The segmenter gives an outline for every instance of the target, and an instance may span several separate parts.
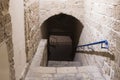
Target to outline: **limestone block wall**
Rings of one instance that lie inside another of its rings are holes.
[[[84,64],[85,65],[92,64],[92,65],[94,64],[102,68],[104,73],[109,75],[110,77],[111,75],[111,79],[115,80],[119,80],[120,78],[120,48],[119,50],[120,44],[120,0],[84,0],[85,14],[84,20],[85,24],[83,25],[85,26],[82,33],[79,44],[84,44],[96,41],[98,41],[106,39],[109,41],[109,51],[107,51],[108,53],[104,55],[110,54],[114,56],[115,58],[114,60],[110,60],[110,58],[99,56],[97,56],[93,55],[93,56],[85,54],[82,56],[81,57]],[[99,49],[99,52],[101,52],[101,49]],[[99,44],[98,46],[100,47]]]
[[[27,57],[27,61],[30,61],[32,57],[36,51],[36,49],[37,49],[40,38],[40,25],[39,10],[39,0],[24,0],[25,6],[25,15],[24,13],[25,17],[25,30],[26,34],[25,32],[26,42],[26,49]]]
[[[0,46],[4,46],[3,45],[4,42],[7,46],[7,50],[8,54],[9,65],[10,79],[8,80],[15,80],[15,75],[14,64],[13,55],[14,57],[13,53],[13,49],[12,38],[12,28],[11,17],[9,13],[9,0],[1,0],[0,3]]]
[[[56,14],[63,13],[71,15],[77,18],[83,23],[85,21],[83,20],[84,16],[83,18],[84,12],[84,0],[40,0],[40,24],[41,24],[48,18]]]

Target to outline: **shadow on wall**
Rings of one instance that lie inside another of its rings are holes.
[[[43,39],[47,39],[49,40],[50,35],[54,35],[65,36],[69,36],[72,40],[72,46],[73,48],[72,53],[74,53],[76,52],[76,48],[79,41],[80,36],[83,28],[83,24],[76,18],[70,15],[64,14],[65,13],[61,13],[50,17],[45,21],[44,22],[41,26],[41,31],[42,37]],[[72,55],[74,58],[74,54]]]
[[[94,51],[77,51],[77,53],[84,54],[96,55],[106,57],[110,58],[111,60],[115,60],[115,56],[109,53],[110,52],[106,52]]]

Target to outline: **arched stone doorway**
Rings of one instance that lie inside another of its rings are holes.
[[[65,14],[61,13],[50,17],[45,21],[44,22],[41,27],[42,37],[43,38],[48,39],[48,60],[66,61],[70,61],[73,60],[75,53],[77,45],[78,44],[80,35],[82,31],[83,27],[82,23],[76,18],[70,15]]]

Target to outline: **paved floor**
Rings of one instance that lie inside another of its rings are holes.
[[[26,80],[106,80],[102,75],[97,67],[93,66],[85,66],[81,67],[41,67],[31,68],[28,73],[25,79]]]

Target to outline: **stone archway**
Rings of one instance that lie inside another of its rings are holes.
[[[48,58],[52,60],[73,60],[76,49],[77,43],[78,45],[80,35],[82,31],[83,27],[82,23],[76,18],[70,15],[65,14],[61,13],[50,17],[45,21],[44,22],[41,27],[42,37],[43,38],[49,39],[48,40]],[[58,46],[55,48],[54,48],[50,45],[55,45],[55,44],[59,44],[59,48]],[[56,38],[58,42],[56,43],[54,42],[56,41],[52,38]],[[65,48],[69,50],[64,50]],[[62,56],[61,54],[62,52],[63,54]],[[61,43],[62,45],[60,48]],[[67,46],[67,47],[65,46],[66,44]],[[61,57],[65,56],[64,57],[64,58]],[[57,55],[55,56],[56,53]],[[59,54],[57,54],[58,52]],[[70,44],[67,44],[68,43]],[[52,47],[49,47],[50,46]],[[55,54],[52,54],[53,53]]]

